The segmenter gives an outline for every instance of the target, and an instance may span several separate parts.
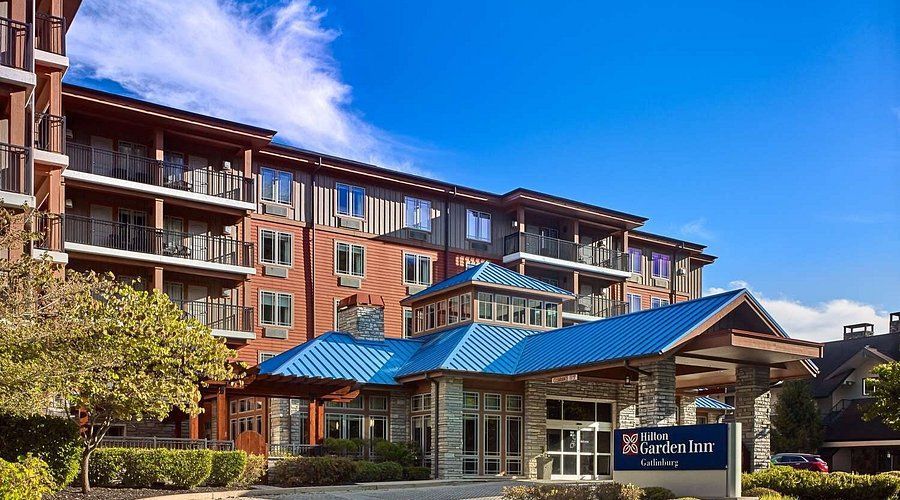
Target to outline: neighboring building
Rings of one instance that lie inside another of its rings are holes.
[[[900,361],[900,311],[890,314],[889,333],[875,334],[873,324],[865,323],[844,326],[844,339],[825,343],[823,357],[815,362],[821,373],[812,383],[812,392],[817,401],[825,425],[824,440],[820,452],[829,463],[831,470],[871,473],[900,469],[900,431],[894,430],[877,421],[870,422],[863,419],[863,413],[871,402],[873,386],[878,382],[871,372],[873,368],[882,363]]]

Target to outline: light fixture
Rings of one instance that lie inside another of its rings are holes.
[[[72,199],[70,198],[66,198],[64,203],[66,208],[72,208],[74,207],[74,203]]]

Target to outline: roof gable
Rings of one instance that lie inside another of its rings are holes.
[[[549,284],[532,277],[527,276],[490,262],[484,262],[435,284],[424,290],[404,299],[404,303],[413,302],[434,294],[463,284],[472,283],[517,288],[527,291],[560,295],[573,296],[572,292],[563,289]]]

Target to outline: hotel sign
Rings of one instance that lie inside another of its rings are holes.
[[[557,376],[551,378],[551,383],[562,383],[576,381],[578,380],[578,374],[569,374],[571,375]]]
[[[728,466],[728,424],[709,424],[707,425],[676,426],[652,428],[620,429],[615,431],[614,444],[614,469],[618,471],[707,470],[725,470]]]

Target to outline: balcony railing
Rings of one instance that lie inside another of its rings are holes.
[[[248,307],[204,301],[188,301],[172,300],[187,314],[213,329],[243,332],[253,332],[253,309]]]
[[[33,71],[33,52],[30,25],[25,23],[6,18],[0,17],[0,65],[28,71]]]
[[[198,235],[149,227],[102,220],[67,214],[65,224],[65,243],[75,243],[128,251],[236,266],[252,267],[252,244],[220,236]]]
[[[271,458],[277,458],[301,456],[321,456],[325,455],[325,451],[324,447],[320,445],[300,444],[268,444],[268,456]]]
[[[530,233],[518,232],[506,236],[504,240],[504,256],[520,252],[533,254],[567,261],[623,271],[628,271],[628,264],[627,255],[619,251],[594,245],[584,245],[569,241]]]
[[[236,201],[254,202],[253,180],[240,175],[223,171],[216,171],[206,168],[190,169],[180,164],[121,153],[69,142],[66,146],[71,169],[81,172],[200,194]]]
[[[64,220],[62,216],[43,212],[35,213],[35,220],[33,230],[39,237],[34,243],[34,247],[41,250],[55,251],[59,252],[64,250],[63,236],[64,232]]]
[[[65,138],[66,120],[64,116],[60,116],[44,113],[40,113],[35,115],[35,148],[45,151],[62,154],[66,153],[66,142]]]
[[[199,439],[175,438],[149,437],[139,437],[107,436],[100,442],[100,447],[113,448],[154,448],[177,449],[207,449],[215,451],[229,451],[234,450],[234,441]]]
[[[60,55],[66,55],[65,37],[66,29],[66,18],[53,16],[42,12],[37,12],[35,22],[35,44],[37,49]]]
[[[4,143],[0,143],[0,190],[15,193],[24,194],[28,192],[29,180],[29,173],[25,167],[29,151],[25,148]]]
[[[563,312],[567,313],[583,315],[601,318],[608,318],[629,313],[629,307],[626,302],[610,299],[602,296],[592,295],[578,295],[572,300],[563,303]]]

